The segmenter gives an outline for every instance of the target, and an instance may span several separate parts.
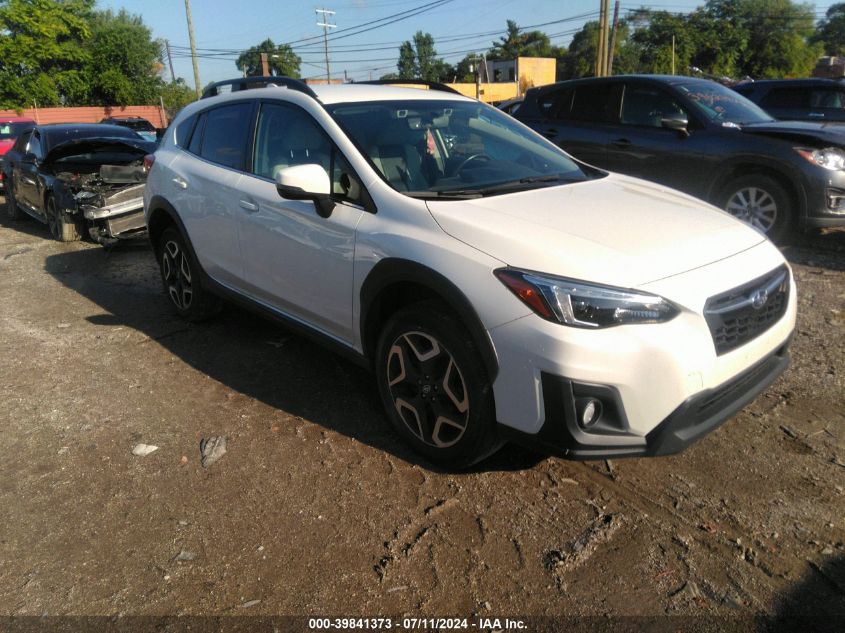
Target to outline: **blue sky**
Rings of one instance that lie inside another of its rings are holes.
[[[302,59],[301,74],[306,77],[325,76],[322,30],[317,24],[316,7],[335,10],[332,20],[338,27],[330,31],[329,44],[333,79],[346,75],[351,79],[377,78],[394,70],[400,42],[410,39],[418,29],[434,35],[437,53],[450,63],[456,63],[468,53],[485,51],[504,32],[506,19],[512,19],[524,27],[559,21],[539,28],[551,36],[554,44],[566,45],[586,21],[597,19],[599,0],[329,0],[324,3],[254,0],[191,0],[195,35],[200,55],[200,83],[231,78],[239,74],[234,61],[238,52],[270,37],[275,42],[291,43]],[[189,44],[183,0],[100,0],[99,7],[117,10],[122,8],[141,16],[156,38],[170,40],[175,74],[193,85],[193,74],[187,49]],[[647,3],[622,0],[621,13],[644,5],[686,13],[703,2],[692,0],[653,0]],[[343,29],[393,16],[370,25],[368,31],[357,34]],[[815,4],[819,17],[831,3]],[[398,15],[404,12],[417,13],[409,17]],[[165,78],[169,80],[169,70],[165,70]]]

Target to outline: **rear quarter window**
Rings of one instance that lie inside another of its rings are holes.
[[[191,135],[199,115],[195,114],[188,117],[178,124],[175,129],[175,142],[177,146],[186,148],[191,137]]]

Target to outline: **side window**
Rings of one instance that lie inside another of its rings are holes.
[[[202,143],[206,120],[207,118],[205,112],[199,115],[198,121],[190,138],[190,143],[188,147],[189,152],[199,155]]]
[[[320,165],[329,173],[332,147],[327,135],[306,112],[298,108],[286,105],[264,103],[261,108],[256,135],[253,170],[258,175],[273,180],[280,169],[295,165],[314,163]]]
[[[568,118],[572,99],[573,90],[571,88],[564,90],[551,92],[539,98],[537,103],[541,116],[548,118],[556,117],[559,118]]]
[[[200,156],[214,163],[239,170],[244,168],[245,162],[245,149],[250,127],[251,117],[253,106],[253,102],[244,102],[214,108],[205,112],[205,125],[200,152]]]
[[[617,95],[619,90],[616,84],[608,83],[595,83],[576,87],[571,107],[570,118],[573,120],[589,122],[616,122],[618,115],[616,107],[618,102]]]
[[[39,160],[43,157],[41,144],[40,139],[40,135],[36,132],[34,132],[31,137],[28,143],[26,150],[27,153],[32,153]]]
[[[626,86],[621,111],[621,123],[627,125],[655,127],[662,127],[662,119],[689,118],[687,114],[670,95],[661,90],[646,86]]]
[[[18,153],[24,154],[29,143],[32,134],[31,130],[21,134],[15,144],[14,148]]]
[[[823,89],[821,90],[812,90],[810,97],[810,107],[815,108],[843,109],[843,93],[837,90]]]
[[[195,113],[177,125],[175,132],[175,142],[178,147],[187,147],[188,140],[197,120],[197,116]]]
[[[805,88],[793,88],[776,88],[770,91],[761,101],[760,105],[764,108],[806,108],[810,107],[810,91]]]
[[[361,199],[361,188],[357,177],[347,161],[322,129],[309,114],[298,107],[275,103],[263,103],[259,114],[253,159],[253,171],[256,175],[273,180],[280,170],[287,167],[304,164],[317,164],[322,166],[330,177],[332,194],[339,199],[359,203]]]

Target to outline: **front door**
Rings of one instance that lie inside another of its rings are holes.
[[[261,105],[256,132],[251,175],[245,175],[240,181],[240,240],[248,291],[257,299],[343,342],[352,342],[352,311],[353,273],[356,227],[365,211],[358,201],[358,179],[324,131],[305,110],[290,104],[265,102]],[[275,177],[279,170],[300,164],[319,164],[330,176],[336,204],[329,218],[320,217],[312,201],[283,199],[276,190]]]

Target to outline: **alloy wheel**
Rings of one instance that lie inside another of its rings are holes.
[[[772,195],[765,190],[758,187],[749,186],[738,190],[729,198],[725,207],[727,212],[765,233],[769,232],[776,223],[778,216],[777,204]]]
[[[177,242],[170,240],[165,243],[162,253],[162,274],[171,299],[180,310],[187,310],[190,306],[193,298],[192,279],[190,264],[186,254]]]
[[[425,444],[439,448],[447,448],[456,444],[463,436],[466,430],[470,412],[468,390],[462,373],[454,358],[438,340],[429,334],[418,331],[409,331],[399,335],[390,346],[386,365],[388,388],[395,410],[410,432]]]

